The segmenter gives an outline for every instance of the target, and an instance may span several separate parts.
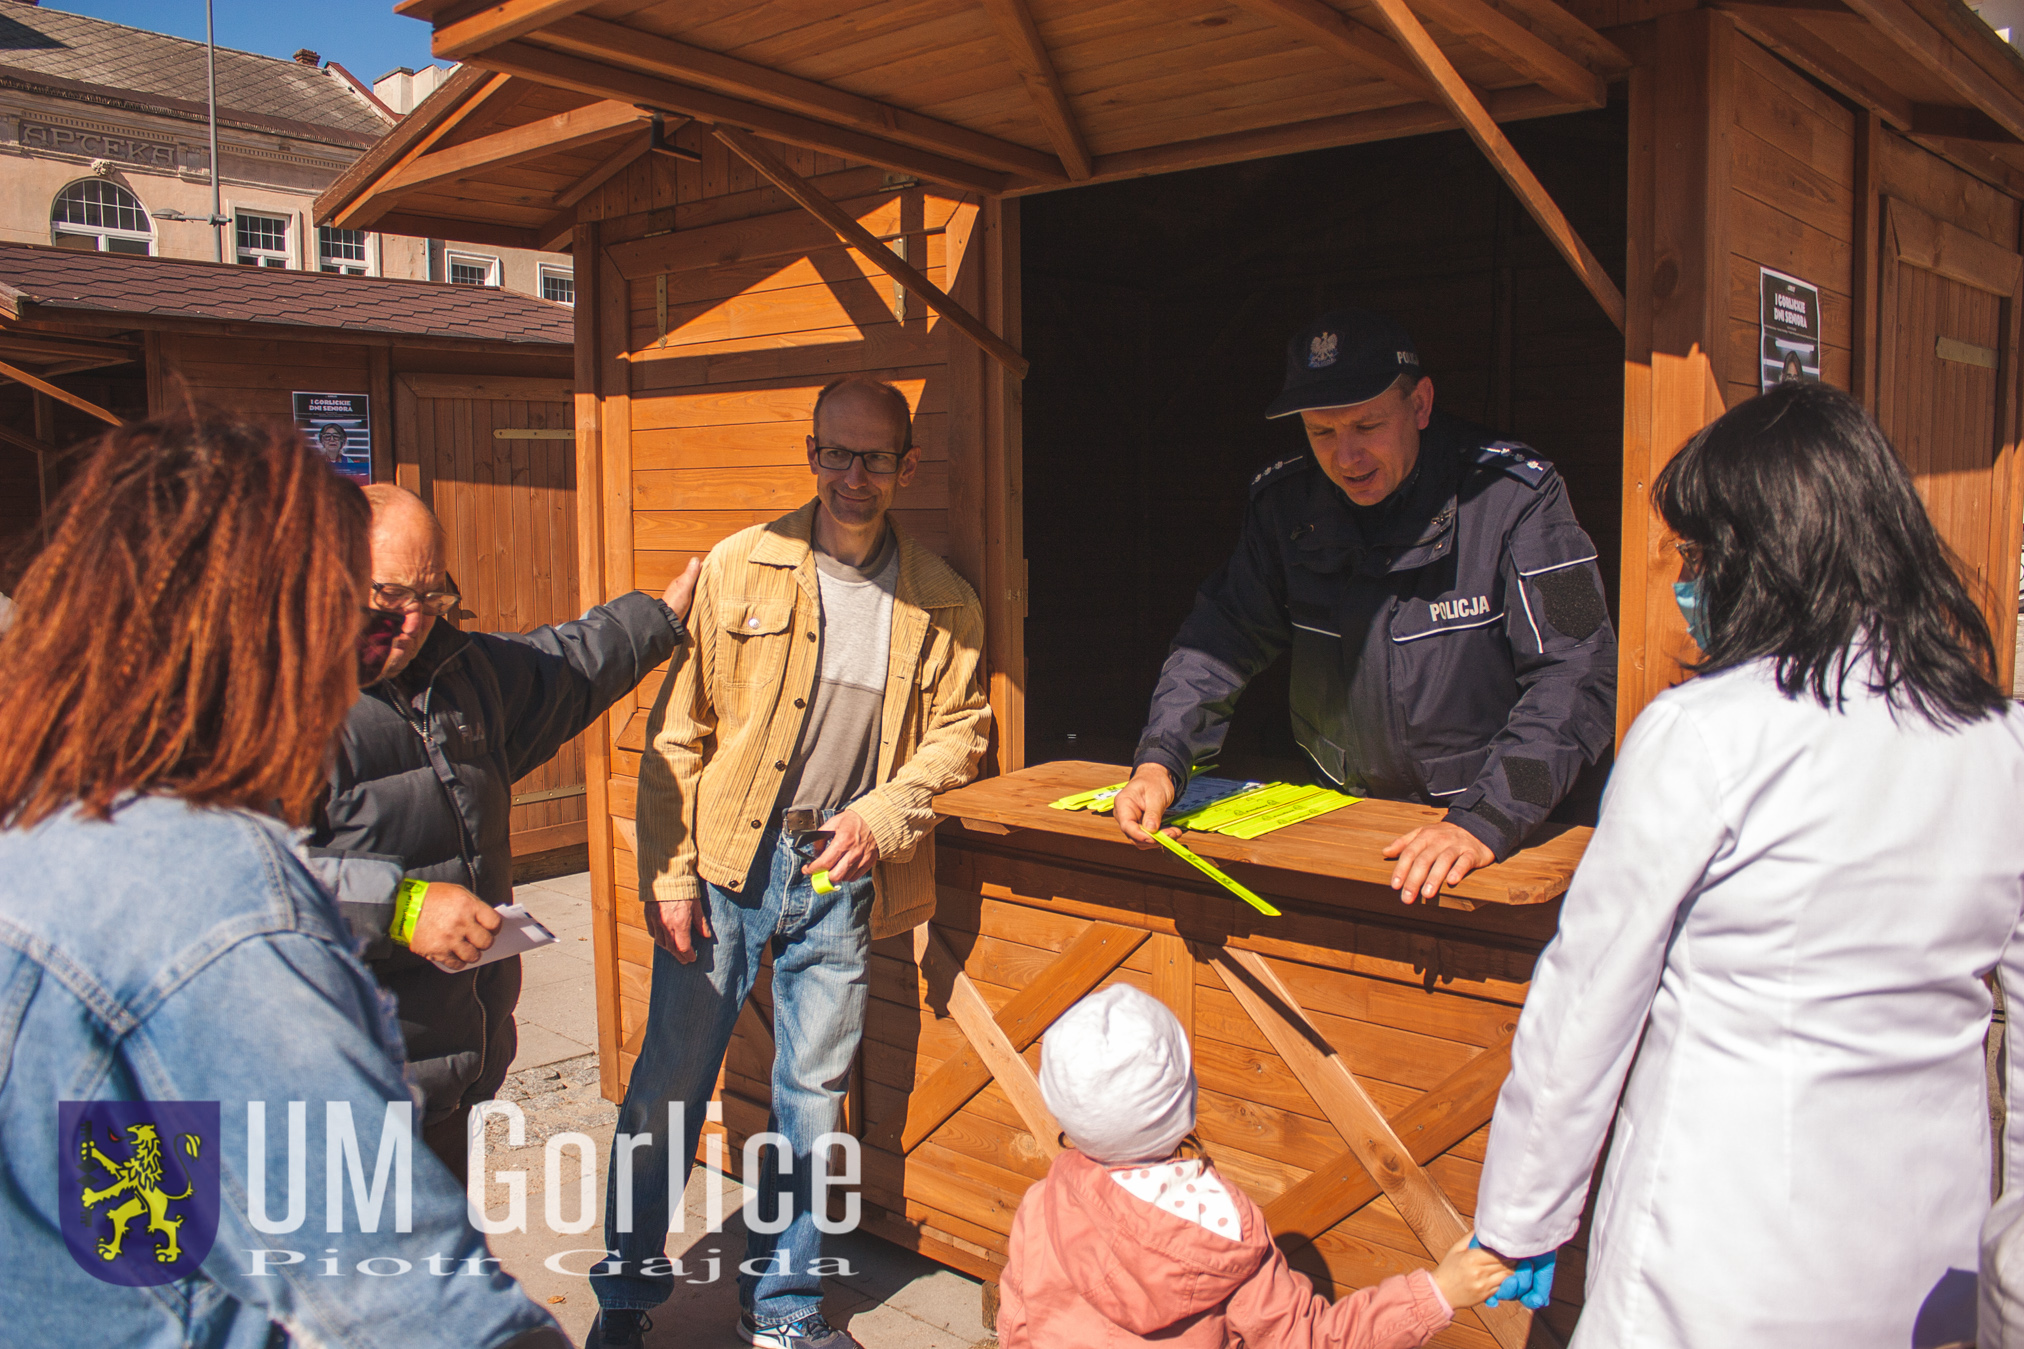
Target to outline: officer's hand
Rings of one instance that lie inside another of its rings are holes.
[[[659,901],[649,900],[644,903],[645,926],[655,943],[682,963],[691,963],[697,958],[692,935],[708,940],[712,936],[704,904],[694,900]]]
[[[824,823],[823,830],[831,836],[828,844],[816,858],[801,869],[807,877],[827,870],[831,883],[839,885],[868,875],[879,858],[878,844],[868,825],[856,812],[846,810]]]
[[[495,910],[467,888],[450,883],[430,882],[408,947],[414,954],[430,960],[446,972],[455,973],[475,962],[492,944],[502,921]]]
[[[1417,828],[1389,843],[1382,856],[1399,860],[1390,882],[1405,903],[1434,899],[1443,885],[1456,885],[1475,868],[1489,865],[1496,859],[1486,844],[1459,826],[1446,821]]]
[[[689,614],[700,569],[700,559],[691,558],[684,571],[670,582],[662,596],[663,601],[686,622]]]
[[[1157,830],[1167,808],[1175,800],[1175,786],[1170,772],[1156,763],[1148,762],[1140,765],[1126,785],[1113,800],[1113,817],[1126,837],[1142,848],[1154,847],[1150,835]],[[1180,830],[1172,829],[1165,831],[1178,838]]]

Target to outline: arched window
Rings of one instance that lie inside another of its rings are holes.
[[[145,209],[133,193],[113,182],[91,177],[71,184],[58,193],[52,207],[52,240],[58,247],[90,251],[104,251],[145,255],[152,253],[152,228]]]

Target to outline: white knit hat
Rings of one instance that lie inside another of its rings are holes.
[[[1187,1038],[1178,1020],[1161,1002],[1131,986],[1119,983],[1082,998],[1045,1032],[1039,1081],[1044,1099],[1074,1146],[1093,1159],[1109,1165],[1164,1159],[1196,1124],[1196,1085]]]

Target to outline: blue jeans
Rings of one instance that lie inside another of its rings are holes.
[[[774,1056],[770,1129],[785,1136],[793,1152],[791,1173],[777,1174],[778,1148],[765,1148],[757,1184],[760,1216],[771,1220],[784,1202],[793,1206],[790,1224],[778,1234],[751,1233],[739,1282],[740,1303],[762,1327],[788,1324],[821,1306],[821,1277],[809,1271],[821,1254],[810,1185],[815,1139],[839,1128],[851,1064],[861,1038],[868,995],[869,912],[874,889],[868,876],[820,896],[801,872],[815,851],[783,835],[777,824],[764,835],[741,893],[705,885],[712,938],[697,940],[697,960],[686,965],[656,946],[647,1032],[620,1112],[607,1192],[605,1241],[620,1263],[602,1265],[590,1278],[601,1307],[645,1309],[657,1306],[673,1293],[674,1275],[643,1272],[642,1265],[663,1255],[668,1228],[670,1168],[678,1163],[683,1186],[696,1154],[702,1124],[739,1010],[753,987],[767,944],[773,946]],[[631,1231],[620,1231],[617,1182],[626,1135],[651,1135],[652,1142],[633,1151]],[[667,1132],[670,1103],[683,1102],[685,1135],[674,1154]]]

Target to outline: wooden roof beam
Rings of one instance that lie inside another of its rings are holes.
[[[1376,8],[1410,56],[1436,86],[1441,97],[1586,286],[1620,332],[1626,325],[1626,306],[1624,296],[1484,106],[1476,94],[1448,60],[1403,0],[1372,0]]]
[[[1845,0],[1852,10],[1865,18],[1906,55],[1991,118],[2011,136],[2024,140],[2024,96],[1978,64],[1947,34],[1939,30],[1902,0]]]
[[[0,375],[14,380],[113,426],[124,426],[126,421],[109,411],[40,377],[5,362],[0,362]]]
[[[611,139],[628,131],[645,127],[651,115],[627,103],[607,100],[477,138],[421,156],[382,181],[378,195],[405,193],[476,174],[497,165],[560,153]]]
[[[1560,49],[1482,0],[1418,0],[1418,8],[1452,33],[1556,94],[1589,107],[1601,107],[1606,100],[1606,87],[1603,79]]]
[[[1577,17],[1555,0],[1503,0],[1508,7],[1516,10],[1536,28],[1551,36],[1556,46],[1572,55],[1589,68],[1612,78],[1626,74],[1635,63],[1627,52]]]
[[[716,126],[712,134],[783,193],[810,212],[842,240],[883,271],[940,316],[958,328],[1015,375],[1023,378],[1030,363],[1014,348],[873,235],[809,182],[793,172],[752,135],[727,126]]]
[[[1912,107],[1911,133],[1915,135],[1999,144],[2018,145],[2019,139],[1978,108],[1946,104],[1914,103]]]
[[[681,81],[738,98],[745,98],[1003,171],[1043,180],[1067,178],[1062,163],[1045,153],[812,81],[683,43],[586,16],[549,26],[538,35],[543,46]]]
[[[1806,22],[1803,15],[1787,6],[1718,0],[1715,7],[1732,15],[1743,32],[1849,99],[1871,109],[1899,131],[1909,131],[1914,121],[1913,103],[1841,51]]]
[[[1340,57],[1368,74],[1427,101],[1438,101],[1437,91],[1392,41],[1354,22],[1322,0],[1237,0],[1242,7],[1297,34],[1311,44]]]
[[[575,205],[621,172],[639,157],[649,152],[655,144],[655,134],[650,125],[638,135],[627,141],[572,187],[556,198],[556,205],[573,218]]]
[[[498,0],[473,12],[439,25],[432,36],[431,50],[434,57],[454,61],[466,61],[486,49],[526,35],[542,27],[573,16],[597,4],[601,0]]]
[[[917,148],[696,87],[521,42],[512,42],[487,50],[480,59],[488,67],[553,86],[689,116],[697,120],[746,128],[775,140],[890,169],[948,185],[992,195],[1002,194],[1009,182],[1007,175]]]
[[[498,97],[511,80],[508,76],[496,74],[490,76],[461,103],[425,132],[397,159],[374,176],[381,180],[402,170],[427,153],[481,109]],[[370,228],[391,203],[375,194],[360,192],[329,223],[341,228],[361,229]],[[404,128],[398,123],[389,136],[400,137]],[[348,171],[338,182],[342,185],[353,171]],[[362,187],[369,179],[363,179],[356,185]]]
[[[1063,167],[1072,180],[1088,179],[1092,171],[1091,155],[1071,106],[1025,0],[981,0],[984,8],[997,26],[1011,62],[1036,105]]]
[[[466,243],[530,249],[536,249],[535,232],[532,228],[397,211],[381,215],[374,228],[386,233],[407,235],[425,239],[445,239]]]

